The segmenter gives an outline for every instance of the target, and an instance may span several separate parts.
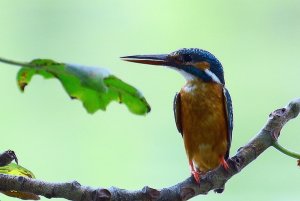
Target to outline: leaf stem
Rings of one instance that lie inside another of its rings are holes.
[[[29,63],[23,62],[19,62],[3,58],[0,57],[0,62],[13,65],[22,66],[22,67],[26,66],[31,67],[35,67]]]
[[[273,147],[274,147],[281,152],[291,157],[296,159],[300,159],[300,154],[299,154],[295,152],[290,151],[283,147],[276,141],[275,143],[274,141]]]

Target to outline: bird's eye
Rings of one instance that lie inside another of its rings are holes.
[[[192,60],[192,59],[191,55],[187,54],[183,54],[185,55],[182,55],[182,58],[184,62],[191,62]]]

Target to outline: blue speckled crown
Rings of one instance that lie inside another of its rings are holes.
[[[195,61],[199,61],[198,62],[204,61],[208,62],[210,65],[210,71],[212,72],[218,77],[222,84],[225,84],[223,68],[221,63],[220,62],[214,55],[207,51],[202,49],[196,48],[182,48],[184,49],[180,49],[171,53],[171,55],[189,55],[195,63]]]

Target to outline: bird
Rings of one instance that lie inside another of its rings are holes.
[[[120,58],[126,61],[144,64],[165,66],[175,70],[182,74],[186,81],[185,85],[181,88],[180,93],[176,93],[173,104],[174,115],[177,128],[182,136],[191,172],[196,182],[200,184],[200,180],[201,176],[221,165],[226,171],[230,167],[226,161],[229,157],[229,153],[232,139],[233,121],[233,113],[231,96],[225,86],[224,73],[222,65],[218,59],[211,53],[205,50],[197,48],[183,48],[168,54],[140,55],[126,56]],[[220,193],[224,189],[219,189]]]

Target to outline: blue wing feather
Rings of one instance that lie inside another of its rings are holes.
[[[173,108],[175,120],[176,125],[179,132],[181,133],[182,137],[183,137],[182,125],[181,118],[181,95],[180,93],[176,93],[175,98],[174,96]]]
[[[223,91],[225,99],[225,105],[227,117],[228,131],[227,135],[228,139],[227,152],[225,156],[225,159],[228,159],[229,155],[229,152],[232,140],[233,121],[233,113],[232,102],[231,97],[228,90],[224,87]]]

